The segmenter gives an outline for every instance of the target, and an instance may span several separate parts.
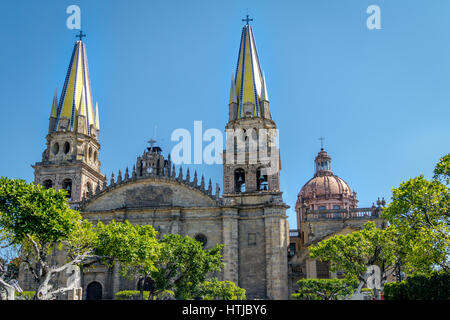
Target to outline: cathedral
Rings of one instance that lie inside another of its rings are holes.
[[[358,230],[367,220],[374,220],[380,227],[383,223],[379,217],[383,200],[369,208],[358,208],[356,195],[345,181],[331,171],[331,158],[322,148],[316,157],[314,177],[301,188],[295,208],[297,215],[297,229],[289,229],[286,212],[289,207],[283,200],[280,184],[280,151],[275,143],[277,126],[271,115],[265,76],[261,68],[252,28],[247,17],[241,36],[236,70],[232,77],[228,109],[227,138],[223,159],[223,190],[221,195],[218,183],[214,187],[210,180],[175,165],[162,149],[152,142],[145,152],[137,157],[135,165],[107,178],[101,171],[99,156],[101,147],[98,104],[94,105],[87,60],[86,46],[81,38],[75,43],[60,98],[55,94],[51,108],[46,145],[41,161],[34,164],[35,183],[45,188],[66,189],[71,207],[80,211],[83,217],[93,222],[128,221],[134,224],[150,224],[161,234],[173,233],[196,238],[208,249],[218,243],[224,244],[223,255],[225,266],[217,277],[221,280],[228,280],[245,289],[248,299],[287,299],[296,289],[296,281],[302,278],[327,278],[342,276],[331,272],[327,264],[309,259],[308,246],[328,237]],[[83,299],[113,299],[116,292],[124,290],[138,290],[138,283],[121,277],[117,266],[110,268],[99,265],[82,273]],[[34,290],[30,276],[22,274],[20,280],[23,289]],[[234,135],[228,132],[242,132],[244,138]],[[257,141],[256,147],[252,152],[251,141]]]

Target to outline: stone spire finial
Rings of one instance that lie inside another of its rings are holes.
[[[217,199],[219,199],[220,193],[220,188],[218,183],[216,183],[216,187],[215,196],[213,196]]]
[[[187,170],[185,181],[188,183],[190,182],[190,176],[189,167]]]
[[[112,173],[110,181],[110,186],[116,185],[115,184],[114,173]]]
[[[172,165],[171,177],[174,179],[176,178],[176,174],[175,165]]]
[[[122,177],[121,170],[118,171],[117,184],[120,184],[122,181]]]
[[[128,180],[129,180],[129,172],[128,167],[126,167],[125,176],[125,181]]]
[[[133,180],[136,179],[136,170],[135,165],[133,165],[132,174],[132,178]]]
[[[197,173],[195,169],[194,174],[193,185],[196,186],[197,186],[198,182],[197,175]]]
[[[203,174],[202,173],[201,181],[201,185],[200,186],[201,190],[205,190],[205,183]]]
[[[209,195],[213,194],[212,193],[212,184],[211,179],[209,179],[208,192]]]
[[[178,179],[179,181],[183,181],[183,175],[182,168],[180,165]]]

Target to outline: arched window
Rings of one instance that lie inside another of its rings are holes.
[[[203,234],[200,233],[195,235],[195,240],[202,243],[203,247],[206,247],[207,241],[207,237]]]
[[[70,149],[70,144],[69,142],[65,142],[64,147],[64,152],[65,154],[69,153]]]
[[[94,151],[94,161],[96,164],[98,157],[98,155],[97,151]]]
[[[89,160],[92,160],[93,152],[92,148],[90,147],[89,146],[88,155]]]
[[[42,184],[42,186],[46,189],[52,188],[53,185],[52,180],[48,179],[49,180],[45,180]]]
[[[52,147],[52,151],[54,155],[58,154],[59,150],[59,144],[56,142],[55,142]]]
[[[65,179],[62,184],[62,188],[67,191],[67,195],[66,195],[68,199],[71,199],[72,197],[72,180],[70,179]]]
[[[235,191],[236,193],[245,192],[245,172],[244,170],[239,168],[235,170],[234,179],[235,177]]]
[[[257,190],[262,191],[264,191],[268,190],[268,179],[267,175],[264,175],[261,168],[259,169],[258,169],[256,174],[257,182]]]
[[[102,300],[103,296],[102,290],[102,286],[99,282],[95,281],[92,281],[87,287],[87,292],[86,296],[87,300]]]

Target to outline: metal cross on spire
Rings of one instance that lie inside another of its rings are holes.
[[[153,146],[157,141],[152,138],[148,141],[147,141],[150,145],[150,147],[154,147]]]
[[[326,139],[324,137],[320,137],[319,140],[321,140],[321,150],[323,150],[323,141]]]
[[[245,19],[242,19],[242,21],[245,21],[248,26],[248,24],[249,21],[253,21],[253,19],[249,19],[249,15],[247,14]]]
[[[148,141],[147,141],[150,145],[150,146],[152,149],[154,145],[157,141],[154,139],[152,138]],[[154,138],[156,138],[156,135],[157,125],[155,125],[154,130]]]
[[[81,42],[82,38],[82,37],[86,37],[86,34],[83,34],[81,29],[80,32],[77,36],[76,34],[75,37],[78,37],[80,40]]]

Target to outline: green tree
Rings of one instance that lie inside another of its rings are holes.
[[[395,228],[380,229],[371,221],[364,224],[363,229],[346,235],[338,235],[322,241],[315,246],[310,247],[310,257],[326,262],[330,262],[330,267],[332,271],[344,271],[347,281],[358,281],[362,284],[366,284],[367,278],[367,267],[374,265],[379,266],[381,273],[381,286],[386,280],[387,276],[394,271],[399,258],[399,251],[397,234]]]
[[[159,259],[156,264],[157,270],[151,272],[151,278],[154,282],[154,287],[150,295],[149,300],[153,296],[165,291],[173,291],[177,299],[192,299],[200,286],[207,278],[211,274],[221,269],[223,265],[223,261],[221,253],[223,245],[216,245],[212,248],[208,250],[204,249],[202,244],[194,239],[187,236],[183,237],[179,235],[171,234],[167,234],[161,240],[162,245]]]
[[[93,257],[92,243],[95,238],[95,234],[90,223],[82,219],[79,213],[69,208],[65,191],[57,191],[32,184],[28,184],[23,180],[12,180],[1,176],[0,181],[0,233],[2,242],[8,247],[15,246],[20,246],[21,262],[25,264],[38,284],[38,288],[35,295],[35,299],[52,299],[58,294],[71,289],[67,287],[59,287],[53,288],[51,281],[55,279],[58,274],[65,271],[71,266],[83,263]],[[62,250],[63,245],[68,260],[60,266],[50,258],[58,250]]]
[[[407,274],[415,271],[428,273],[437,267],[449,273],[450,225],[450,192],[449,188],[450,178],[450,153],[440,159],[435,167],[433,180],[429,181],[421,175],[404,182],[397,188],[393,190],[392,201],[384,211],[383,216],[390,224],[396,228],[402,239],[406,257],[402,267]]]
[[[228,281],[218,281],[216,278],[211,280],[207,280],[200,284],[198,288],[197,296],[204,300],[246,300],[245,289],[238,287],[234,282]]]
[[[144,283],[146,279],[150,277],[152,272],[157,271],[155,264],[160,255],[161,244],[156,238],[157,233],[151,225],[132,225],[128,220],[123,223],[118,223],[114,220],[110,223],[106,225],[99,221],[95,229],[97,233],[96,241],[94,245],[96,255],[105,257],[102,262],[110,266],[118,262],[120,266],[120,271],[123,276],[130,278],[138,278],[139,282]],[[144,297],[143,286],[141,286],[140,294],[142,300]]]
[[[296,293],[292,294],[291,297],[294,300],[336,300],[341,299],[353,293],[358,283],[354,280],[342,279],[302,279],[297,282],[299,288]]]

